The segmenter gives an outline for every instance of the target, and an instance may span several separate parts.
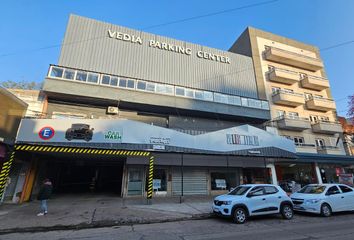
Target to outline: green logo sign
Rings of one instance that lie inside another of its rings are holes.
[[[104,138],[110,140],[122,141],[122,134],[118,131],[109,131],[104,134]]]

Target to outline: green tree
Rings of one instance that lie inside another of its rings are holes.
[[[40,83],[32,81],[16,81],[9,80],[5,81],[1,81],[0,84],[1,87],[11,89],[20,89],[33,90],[37,90],[41,89],[42,85],[42,83]]]

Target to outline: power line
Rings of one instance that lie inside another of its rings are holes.
[[[223,11],[214,12],[206,14],[177,20],[164,23],[160,24],[152,25],[144,28],[141,30],[145,30],[154,28],[161,27],[174,24],[190,21],[203,18],[219,15],[226,13],[233,12],[239,10],[255,7],[268,4],[274,3],[280,1],[278,0],[270,0],[272,1],[267,1],[251,4],[235,8],[222,10]]]
[[[142,30],[145,30],[160,27],[166,26],[179,23],[195,20],[197,19],[209,17],[231,12],[259,6],[274,3],[279,1],[281,0],[273,0],[269,1],[266,1],[247,5],[235,8],[227,9],[220,11],[192,17],[181,19],[169,22],[153,25],[142,28]],[[15,52],[10,53],[0,54],[0,57],[4,57],[11,56],[19,54],[34,52],[60,47],[68,45],[76,44],[93,40],[100,39],[105,37],[107,36],[99,36],[101,37],[90,38],[82,40],[75,41],[67,43],[56,44],[38,48],[34,49],[27,50]]]
[[[324,51],[339,47],[346,45],[348,45],[354,43],[354,40],[349,41],[345,42],[344,42],[334,45],[324,48],[320,49],[320,51]]]

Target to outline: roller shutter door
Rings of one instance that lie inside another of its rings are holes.
[[[195,170],[184,170],[183,177],[183,194],[186,195],[208,195],[207,175],[207,171]],[[181,195],[181,172],[177,170],[173,172],[172,177],[172,194],[177,196]]]

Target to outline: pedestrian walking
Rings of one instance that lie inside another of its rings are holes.
[[[43,182],[43,183],[38,194],[37,199],[41,201],[40,206],[41,212],[36,215],[39,216],[43,216],[48,213],[48,210],[47,201],[50,197],[52,193],[52,189],[53,189],[52,183],[49,179],[45,179]]]

